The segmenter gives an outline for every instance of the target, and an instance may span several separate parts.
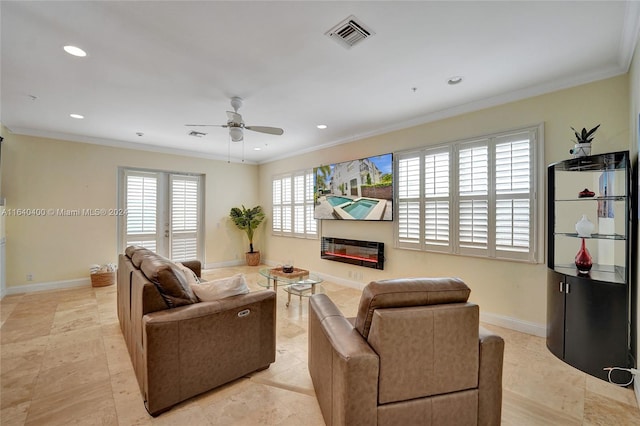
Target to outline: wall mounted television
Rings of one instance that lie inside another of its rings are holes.
[[[315,196],[314,219],[323,219],[381,221],[393,221],[393,153],[381,155],[333,164],[321,166],[314,169],[314,184]]]

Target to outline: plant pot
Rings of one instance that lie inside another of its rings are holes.
[[[252,266],[256,266],[260,264],[260,253],[259,251],[255,251],[253,252],[246,252],[246,259],[247,265]]]
[[[571,153],[573,158],[578,158],[588,156],[592,155],[591,154],[591,143],[575,143],[574,148],[570,150],[570,155]]]

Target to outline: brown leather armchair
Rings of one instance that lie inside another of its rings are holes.
[[[503,339],[479,327],[479,307],[467,302],[470,290],[461,280],[453,278],[401,279],[372,282],[364,288],[356,319],[347,319],[324,293],[310,298],[308,366],[322,414],[327,425],[499,425],[501,418],[502,388]]]

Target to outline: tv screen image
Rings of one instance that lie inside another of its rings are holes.
[[[393,221],[393,157],[392,153],[333,164],[321,166],[314,169],[315,185],[315,197],[314,219],[322,219],[356,220],[377,221]]]

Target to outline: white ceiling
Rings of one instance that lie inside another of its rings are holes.
[[[283,127],[283,137],[245,131],[244,156],[247,162],[259,163],[530,96],[626,73],[638,38],[640,7],[639,1],[518,1],[512,2],[346,1],[226,1],[121,1],[38,2],[2,0],[1,5],[1,122],[15,133],[182,153],[210,158],[239,160],[243,155],[243,143],[229,143],[228,130],[215,127],[195,128],[208,133],[204,138],[189,137],[186,123],[225,124],[232,95],[245,99],[240,111],[247,125]],[[349,15],[354,15],[376,34],[348,50],[324,34]],[[89,55],[84,58],[69,56],[61,48],[69,44],[83,48]],[[446,81],[457,74],[465,77],[462,83],[451,87]],[[84,114],[85,120],[70,119],[69,113]],[[328,124],[327,130],[317,130],[316,124]]]

